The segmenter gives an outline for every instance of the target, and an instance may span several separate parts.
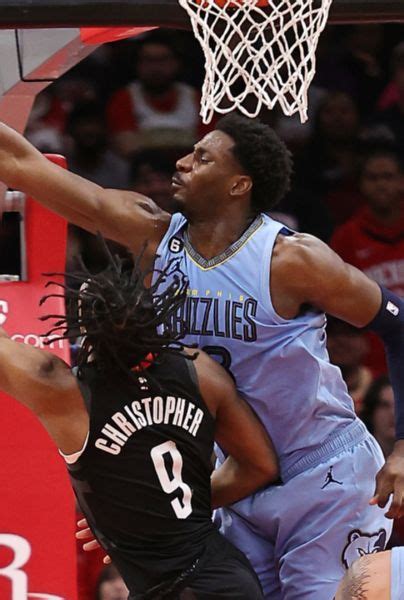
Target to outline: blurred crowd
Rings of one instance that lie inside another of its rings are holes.
[[[294,229],[316,235],[328,243],[344,259],[399,295],[404,295],[404,31],[398,25],[329,26],[322,36],[317,54],[317,72],[309,93],[309,121],[302,126],[298,118],[284,117],[280,111],[263,111],[259,118],[273,126],[295,155],[295,170],[291,190],[272,216]],[[189,152],[197,139],[214,127],[214,121],[208,126],[202,124],[199,115],[199,101],[204,72],[202,53],[193,36],[187,32],[157,30],[134,39],[102,46],[80,64],[45,90],[36,100],[26,132],[27,137],[42,151],[66,155],[70,170],[106,187],[135,190],[150,197],[165,210],[175,212],[171,189],[171,178],[177,158]],[[358,413],[379,442],[386,456],[391,451],[394,439],[394,401],[386,370],[383,347],[376,338],[331,317],[328,323],[328,347],[331,361],[340,368]],[[102,570],[101,551],[86,555],[79,549],[80,600],[124,600],[128,591],[112,566]],[[102,269],[102,257],[96,237],[70,225],[67,270],[75,269],[81,260],[92,270]],[[404,524],[396,523],[392,545],[404,544]]]

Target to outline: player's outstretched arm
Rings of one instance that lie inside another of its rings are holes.
[[[89,429],[89,421],[87,412],[75,377],[66,363],[49,352],[10,339],[4,330],[0,327],[0,389],[26,406],[38,417],[56,444],[64,453],[69,454],[79,451],[83,445]]]
[[[0,180],[10,187],[24,192],[33,197],[45,206],[59,214],[71,222],[94,233],[99,231],[106,237],[121,243],[138,253],[145,241],[149,242],[148,253],[152,254],[156,249],[169,224],[170,216],[159,208],[152,200],[134,192],[105,189],[50,162],[21,135],[6,125],[0,123]]]
[[[389,373],[395,397],[396,429],[396,444],[385,465],[377,476],[375,495],[370,502],[384,508],[393,492],[393,501],[386,515],[390,518],[397,518],[404,515],[404,311],[404,301],[388,290],[383,288],[360,271],[344,262],[324,243],[311,236],[301,234],[280,240],[272,265],[271,293],[274,304],[278,311],[287,310],[282,316],[294,318],[304,306],[308,304],[333,315],[358,327],[367,327],[380,335],[385,345],[389,368]],[[284,301],[287,297],[289,304]]]
[[[215,440],[228,456],[222,465],[213,472],[211,480],[212,492],[212,507],[215,508],[233,503],[251,494],[259,488],[272,482],[278,478],[279,472],[278,462],[272,442],[262,424],[246,402],[239,396],[232,379],[224,369],[204,353],[200,352],[195,362],[202,396],[216,420]]]

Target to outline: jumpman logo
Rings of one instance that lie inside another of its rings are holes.
[[[335,484],[341,485],[344,483],[339,481],[335,480],[332,473],[333,467],[331,465],[326,476],[326,479],[324,485],[320,488],[323,489],[332,483],[337,483]]]

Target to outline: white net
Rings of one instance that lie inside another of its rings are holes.
[[[326,24],[332,0],[179,0],[179,4],[186,10],[190,17],[195,36],[200,43],[205,56],[205,79],[202,91],[201,114],[204,123],[210,122],[214,112],[225,113],[237,108],[249,117],[255,117],[264,106],[272,109],[277,102],[287,116],[299,113],[302,123],[307,119],[307,92],[315,72],[315,54],[319,37]]]

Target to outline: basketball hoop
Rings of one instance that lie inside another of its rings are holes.
[[[186,10],[190,18],[195,36],[200,43],[205,56],[205,78],[202,91],[201,114],[204,123],[210,123],[214,112],[225,113],[237,109],[249,117],[255,117],[264,106],[272,109],[278,102],[285,115],[299,114],[302,122],[307,121],[307,92],[315,72],[315,53],[320,35],[326,24],[332,0],[179,0],[179,4]]]

